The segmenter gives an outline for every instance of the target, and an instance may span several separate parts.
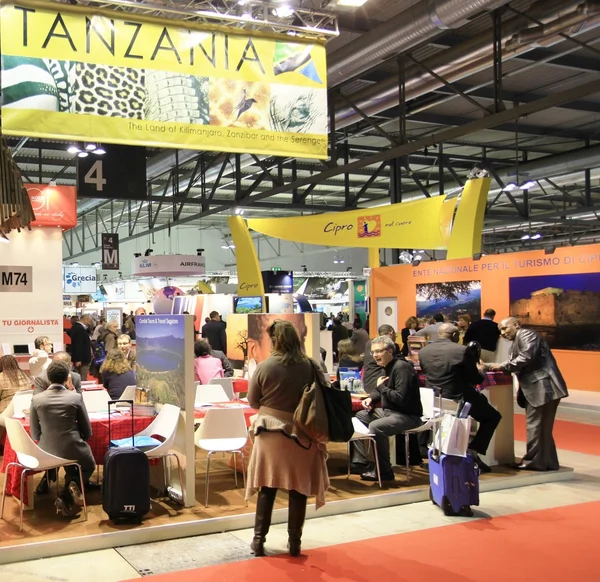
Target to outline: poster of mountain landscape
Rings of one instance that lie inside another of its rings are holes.
[[[535,330],[544,336],[550,348],[589,351],[600,351],[600,273],[587,273],[583,274],[553,275],[509,278],[510,306],[510,315],[518,318],[522,325]]]
[[[154,316],[137,316],[136,321],[136,335],[137,369],[136,376],[137,386],[149,389],[150,393],[150,399],[157,404],[170,403],[185,410],[185,315],[156,315]]]
[[[458,281],[456,282],[448,282],[417,284],[416,288],[417,294],[417,318],[424,318],[431,317],[437,313],[442,313],[449,321],[456,322],[460,315],[468,314],[472,321],[481,319],[481,281]]]

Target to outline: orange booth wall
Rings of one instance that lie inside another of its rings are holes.
[[[484,256],[478,261],[467,259],[425,262],[416,267],[409,265],[400,265],[373,269],[371,275],[371,312],[372,330],[377,330],[377,298],[397,298],[398,306],[397,332],[403,328],[405,320],[416,313],[416,285],[423,283],[481,280],[481,310],[492,308],[497,311],[496,322],[509,316],[509,278],[514,277],[587,273],[600,272],[600,245],[581,246],[557,248],[554,254],[546,255],[543,250]],[[552,350],[568,386],[572,389],[600,391],[600,351]]]

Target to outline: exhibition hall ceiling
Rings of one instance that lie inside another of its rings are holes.
[[[341,34],[327,41],[330,117],[334,122],[335,160],[291,159],[182,150],[175,156],[174,150],[147,149],[150,202],[127,202],[87,199],[79,201],[79,223],[68,243],[71,258],[92,248],[96,222],[102,231],[119,226],[121,239],[146,235],[149,229],[165,229],[184,224],[227,232],[227,216],[237,213],[256,218],[368,207],[444,194],[457,195],[468,176],[483,169],[493,176],[493,183],[485,219],[484,244],[486,252],[533,248],[553,244],[575,244],[600,240],[600,89],[597,78],[600,67],[600,10],[596,2],[544,0],[435,2],[440,16],[454,4],[464,10],[465,24],[418,35],[406,51],[410,31],[417,35],[424,19],[412,21],[429,0],[367,0],[361,9],[344,7],[336,0],[289,0],[295,8],[333,13]],[[8,140],[26,181],[75,185],[76,157],[66,151],[70,143],[13,137]],[[428,137],[451,128],[461,129],[440,143]],[[393,25],[407,35],[383,45]],[[408,145],[397,162],[386,157],[387,151]],[[525,105],[532,108],[517,119],[510,118],[511,109]],[[502,47],[502,59],[494,59],[494,22],[496,26],[496,47]],[[404,107],[399,107],[401,77],[404,76]],[[169,6],[195,7],[195,2],[169,2]],[[355,162],[349,174],[334,168]],[[501,8],[494,20],[492,8]]]

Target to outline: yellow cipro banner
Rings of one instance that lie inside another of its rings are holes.
[[[2,125],[5,134],[114,143],[321,158],[327,157],[327,112],[325,47],[320,44],[310,44],[289,36],[263,35],[222,27],[203,27],[181,21],[165,20],[62,4],[26,2],[22,3],[4,3],[0,9],[2,66]]]
[[[417,201],[345,212],[286,218],[260,219],[248,219],[249,228],[266,235],[290,241],[319,245],[372,248],[447,249],[449,257],[456,258],[470,257],[481,250],[481,240],[483,224],[483,212],[490,185],[489,178],[468,181],[459,199],[448,199],[441,195]],[[453,229],[453,224],[461,226]]]

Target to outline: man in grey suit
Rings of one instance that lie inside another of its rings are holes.
[[[46,390],[51,384],[47,376],[47,370],[34,379],[34,395],[38,394]],[[81,384],[81,377],[78,373],[71,371],[70,373],[70,377],[67,381],[66,387],[79,393],[82,391]],[[59,351],[53,355],[52,361],[60,361],[65,362],[71,369],[71,357],[67,352]]]
[[[67,389],[66,385],[70,371],[68,366],[63,360],[51,363],[47,370],[47,376],[51,384],[46,390],[33,396],[30,411],[31,437],[38,442],[40,448],[54,455],[78,462],[81,467],[84,482],[88,482],[95,468],[95,462],[90,447],[86,442],[92,435],[91,426],[82,396],[74,391]],[[74,513],[73,502],[79,506],[82,502],[82,493],[79,487],[79,473],[77,467],[69,466],[65,468],[65,489],[55,503],[58,512],[67,517],[72,517]]]
[[[210,355],[220,360],[222,365],[225,378],[233,377],[234,373],[233,367],[230,361],[225,354],[221,351],[212,349],[212,346],[210,350]]]
[[[552,436],[554,420],[560,400],[568,396],[568,390],[554,358],[545,340],[533,330],[521,328],[518,318],[510,317],[500,323],[499,327],[502,337],[513,342],[506,362],[490,365],[491,370],[502,370],[516,374],[519,382],[519,392],[517,398],[520,405],[526,409],[527,443],[526,453],[518,467],[520,469],[542,471],[559,469],[559,463],[555,444]]]

